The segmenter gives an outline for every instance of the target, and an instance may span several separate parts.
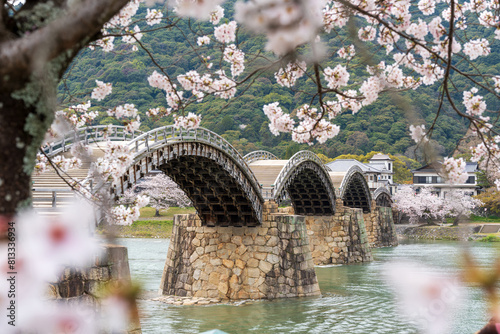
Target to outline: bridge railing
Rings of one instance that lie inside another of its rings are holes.
[[[109,125],[98,125],[89,127],[79,128],[74,131],[71,131],[64,135],[61,139],[51,143],[41,149],[49,156],[54,156],[60,153],[68,151],[74,143],[79,142],[87,144],[109,140],[114,141],[128,141],[133,139],[144,132],[140,131],[128,132],[124,126]]]
[[[253,161],[264,160],[278,160],[278,158],[273,154],[267,151],[261,150],[257,150],[259,151],[254,151],[247,154],[242,158],[249,164],[253,162]]]
[[[224,152],[243,168],[245,173],[248,177],[254,188],[259,194],[261,188],[255,176],[242,155],[231,145],[223,138],[219,135],[205,128],[187,129],[177,128],[172,125],[167,125],[144,133],[131,140],[127,145],[129,149],[134,155],[134,160],[139,159],[143,154],[159,148],[167,143],[184,141],[182,142],[196,141],[205,143],[217,148]]]

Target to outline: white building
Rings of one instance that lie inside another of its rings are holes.
[[[429,187],[430,186],[435,189],[435,193],[440,197],[446,198],[446,193],[454,189],[462,191],[466,194],[471,195],[477,195],[479,188],[477,185],[477,178],[476,173],[478,170],[478,165],[474,162],[466,162],[466,169],[468,178],[464,184],[447,184],[439,172],[441,168],[441,162],[436,162],[431,164],[430,164],[412,171],[413,175],[413,183],[416,189],[425,186]]]
[[[338,159],[326,164],[332,172],[346,172],[351,166],[355,165],[361,168],[371,191],[381,187],[385,187],[389,190],[391,194],[394,194],[397,189],[397,185],[393,181],[393,161],[388,155],[382,154],[376,154],[369,161],[369,163],[363,163],[354,159]]]

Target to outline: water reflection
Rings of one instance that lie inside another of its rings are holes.
[[[317,268],[318,278],[323,297],[299,298],[253,302],[239,306],[229,305],[178,307],[145,300],[140,302],[141,310],[147,315],[142,321],[143,333],[198,333],[216,328],[231,333],[417,333],[415,326],[396,314],[394,301],[389,287],[384,284],[382,276],[383,264],[392,260],[405,260],[418,261],[445,273],[457,272],[462,252],[461,244],[450,242],[432,242],[428,243],[406,243],[394,248],[374,249],[374,262],[367,264]],[[121,239],[120,242],[128,247],[132,276],[144,283],[145,289],[157,292],[159,285],[168,247],[168,240],[150,239]],[[458,311],[455,317],[453,333],[473,333],[483,326],[488,318],[481,294],[478,289],[468,288],[467,307]],[[498,255],[499,249],[496,244],[470,243],[470,250],[483,266],[489,266]]]

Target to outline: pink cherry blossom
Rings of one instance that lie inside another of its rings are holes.
[[[103,100],[107,95],[111,94],[112,90],[112,84],[110,83],[105,83],[101,81],[97,80],[96,81],[97,86],[92,92],[91,98],[95,99],[99,101]]]
[[[231,21],[231,22],[219,26],[214,29],[214,35],[217,40],[222,43],[230,43],[235,41],[236,39],[236,34],[235,36],[237,25],[235,21]]]

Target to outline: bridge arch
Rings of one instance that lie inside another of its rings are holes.
[[[339,194],[345,206],[353,208],[359,208],[363,209],[363,212],[366,213],[371,212],[371,194],[366,180],[361,169],[357,166],[351,166],[344,176],[342,180],[341,184],[339,188]]]
[[[290,199],[296,215],[333,215],[335,212],[335,200],[336,200],[334,188],[329,176],[328,171],[317,155],[309,151],[300,151],[290,158],[277,177],[274,186],[274,200],[279,203],[288,195]]]
[[[391,194],[390,193],[385,187],[379,187],[374,191],[373,195],[373,199],[375,200],[377,207],[392,207],[392,203],[393,203]]]
[[[273,154],[267,151],[263,150],[257,150],[259,151],[254,151],[247,154],[243,157],[243,158],[247,164],[249,164],[255,161],[262,160],[278,160],[278,158]]]
[[[192,201],[203,223],[209,226],[255,226],[260,224],[262,220],[263,200],[257,180],[240,154],[225,140],[213,132],[203,128],[199,128],[190,130],[178,129],[172,126],[166,126],[149,131],[128,142],[127,145],[134,156],[134,160],[127,173],[123,175],[119,183],[114,189],[114,194],[119,195],[139,180],[151,170],[160,170],[173,179]]]

